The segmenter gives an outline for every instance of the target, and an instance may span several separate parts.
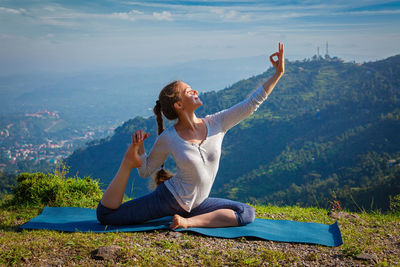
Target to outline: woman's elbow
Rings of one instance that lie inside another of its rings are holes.
[[[150,173],[144,169],[138,168],[137,171],[138,169],[138,173],[140,177],[145,178],[149,177],[151,174],[152,173]]]

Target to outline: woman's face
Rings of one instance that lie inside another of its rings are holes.
[[[190,87],[190,86],[183,82],[180,82],[178,86],[178,90],[180,90],[181,101],[182,107],[183,105],[184,110],[189,110],[189,111],[193,110],[193,111],[202,105],[202,102],[198,96],[198,92]]]

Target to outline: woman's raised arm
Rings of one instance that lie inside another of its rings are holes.
[[[268,96],[271,93],[277,83],[284,73],[285,69],[284,50],[283,44],[279,43],[278,48],[278,52],[275,53],[270,56],[270,60],[272,64],[276,70],[275,74],[266,82],[263,85],[264,88]],[[274,59],[275,55],[277,58],[277,60]]]
[[[210,119],[219,122],[223,131],[227,131],[228,130],[252,114],[270,94],[277,83],[282,76],[284,72],[284,51],[283,44],[279,43],[279,51],[275,53],[270,56],[270,60],[276,71],[271,78],[251,94],[248,98],[237,104],[228,109],[226,109],[210,116]],[[276,55],[277,60],[273,59]]]

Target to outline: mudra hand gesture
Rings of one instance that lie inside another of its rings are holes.
[[[282,74],[283,74],[285,69],[284,64],[285,64],[284,59],[284,49],[283,44],[279,42],[278,47],[278,52],[275,53],[270,56],[270,60],[272,64],[276,70],[277,73]],[[277,58],[277,60],[274,60],[275,55]]]

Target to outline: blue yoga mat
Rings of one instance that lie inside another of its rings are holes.
[[[339,246],[343,243],[340,230],[337,223],[330,225],[315,223],[308,223],[285,220],[276,220],[260,219],[256,218],[254,222],[245,226],[220,228],[194,228],[180,229],[174,230],[180,232],[189,231],[198,233],[209,236],[225,238],[250,237],[255,237],[266,240],[290,242],[318,244],[332,247]],[[169,229],[169,225],[172,217],[165,217],[137,225],[115,226],[105,226],[100,224],[96,217],[96,211],[92,209],[72,207],[45,207],[42,213],[20,227],[23,229],[44,229],[71,232],[131,232]]]

